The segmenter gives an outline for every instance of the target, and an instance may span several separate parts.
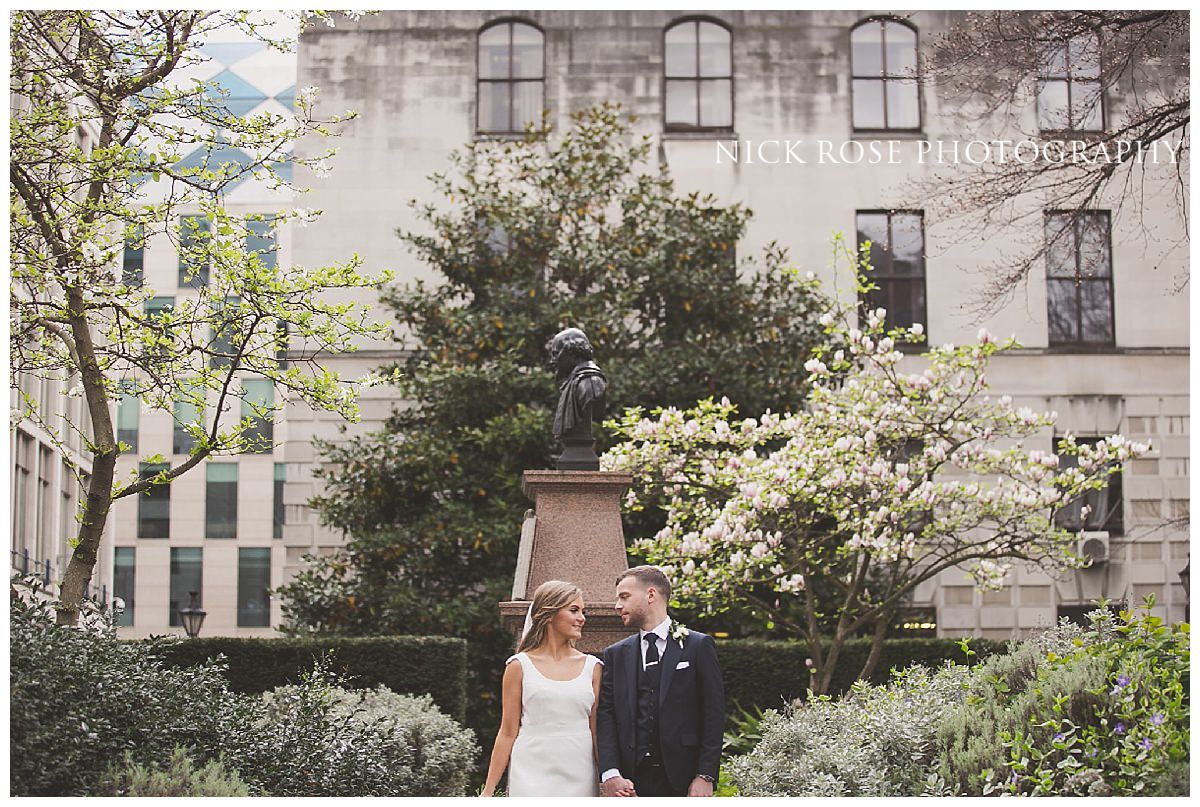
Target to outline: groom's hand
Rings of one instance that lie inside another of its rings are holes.
[[[691,783],[687,792],[688,797],[709,797],[713,796],[713,783],[704,778],[697,776]]]
[[[605,781],[601,785],[601,789],[604,796],[613,797],[628,797],[637,795],[633,782],[620,776],[614,776]]]

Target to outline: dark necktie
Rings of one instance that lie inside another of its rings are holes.
[[[652,666],[658,665],[660,658],[657,646],[657,635],[653,633],[648,633],[642,638],[647,642],[647,646],[645,658],[645,667],[648,671]]]

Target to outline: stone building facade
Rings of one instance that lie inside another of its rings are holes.
[[[878,260],[908,273],[887,286],[890,304],[923,324],[932,343],[973,341],[979,328],[1017,337],[1024,347],[994,361],[991,388],[1033,408],[1059,412],[1058,430],[1088,437],[1118,432],[1155,446],[1150,454],[1126,465],[1114,494],[1082,535],[1107,559],[1059,581],[1018,568],[1001,592],[977,592],[963,573],[947,573],[918,590],[909,622],[914,632],[1011,638],[1080,611],[1097,598],[1132,601],[1154,593],[1159,614],[1173,621],[1184,619],[1186,598],[1177,575],[1189,558],[1189,301],[1175,287],[1188,268],[1188,250],[1176,201],[1169,193],[1147,193],[1124,205],[1102,199],[1097,227],[1107,228],[1107,268],[1098,288],[1109,309],[1088,320],[1090,345],[1063,336],[1064,306],[1078,319],[1083,313],[1045,273],[1035,273],[1009,304],[984,318],[972,313],[986,266],[1003,260],[1008,242],[1043,237],[1039,226],[993,227],[984,238],[965,235],[962,223],[927,215],[911,184],[933,176],[921,144],[961,140],[957,119],[934,85],[919,87],[885,64],[905,65],[914,50],[963,19],[960,12],[877,13],[843,11],[713,11],[700,16],[664,11],[393,11],[310,29],[301,39],[294,85],[320,87],[317,112],[358,111],[343,130],[328,177],[296,176],[310,189],[303,206],[324,211],[315,223],[280,235],[281,258],[315,266],[361,254],[368,272],[394,268],[401,279],[431,278],[429,270],[404,250],[394,231],[421,227],[407,202],[436,202],[427,175],[447,167],[449,150],[474,138],[503,137],[544,107],[560,132],[571,111],[614,100],[638,116],[637,131],[650,135],[681,190],[711,192],[724,202],[740,202],[755,212],[739,254],[756,254],[772,240],[787,248],[795,264],[845,293],[850,279],[830,267],[829,240],[833,232],[891,238]],[[271,587],[291,578],[305,553],[329,553],[343,542],[304,505],[320,488],[313,438],[345,439],[336,420],[289,403],[275,424],[275,454],[237,458],[237,540],[204,538],[206,479],[199,474],[172,484],[169,540],[136,539],[136,504],[117,509],[115,544],[136,552],[137,604],[131,635],[166,630],[173,550],[201,550],[207,633],[268,633],[270,627],[238,625],[238,552],[268,549]],[[357,377],[397,357],[404,343],[363,343],[359,352],[328,361],[345,376]],[[376,428],[396,404],[386,388],[373,388],[362,401],[363,420],[349,434]],[[146,272],[169,293],[174,264],[168,248],[146,251]],[[895,162],[840,159],[874,143],[895,150]],[[144,440],[167,446],[172,424],[144,419]],[[1116,122],[1125,102],[1120,87],[1104,99],[1103,115]],[[1036,130],[1038,110],[1020,109],[1013,130]],[[795,151],[805,162],[786,162],[786,141],[804,141]],[[1145,218],[1159,227],[1153,240],[1140,233]],[[271,602],[268,625],[279,625],[278,604]],[[230,200],[254,212],[259,199]],[[821,160],[820,142],[829,143],[829,160]],[[886,55],[871,63],[874,47]]]

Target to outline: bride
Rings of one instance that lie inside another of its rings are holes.
[[[502,718],[481,796],[492,796],[504,771],[508,768],[508,796],[598,796],[598,776],[595,746],[595,720],[602,664],[596,657],[577,651],[573,645],[581,637],[585,618],[581,588],[563,581],[547,581],[536,588],[516,654],[507,659],[502,686]]]

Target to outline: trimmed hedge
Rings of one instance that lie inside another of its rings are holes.
[[[716,646],[725,686],[726,701],[731,711],[736,703],[744,708],[780,708],[784,702],[806,697],[810,676],[804,662],[810,654],[806,643],[749,639],[717,640]],[[965,664],[967,660],[956,640],[947,638],[907,638],[885,640],[882,656],[870,678],[871,683],[880,684],[888,682],[891,667],[902,668],[917,664],[935,667],[947,660]],[[848,690],[865,662],[870,646],[870,639],[850,639],[843,646],[828,695],[835,696]],[[1006,649],[1007,642],[972,637],[970,647],[977,653],[971,663]]]
[[[463,639],[420,636],[393,636],[361,638],[260,638],[216,637],[185,640],[167,648],[164,661],[171,666],[195,666],[224,653],[228,661],[227,676],[231,690],[241,693],[259,693],[299,682],[302,674],[311,670],[315,660],[327,653],[331,654],[333,670],[350,677],[354,688],[370,689],[382,685],[397,693],[429,694],[443,711],[461,723],[465,720],[466,702],[467,644]]]

